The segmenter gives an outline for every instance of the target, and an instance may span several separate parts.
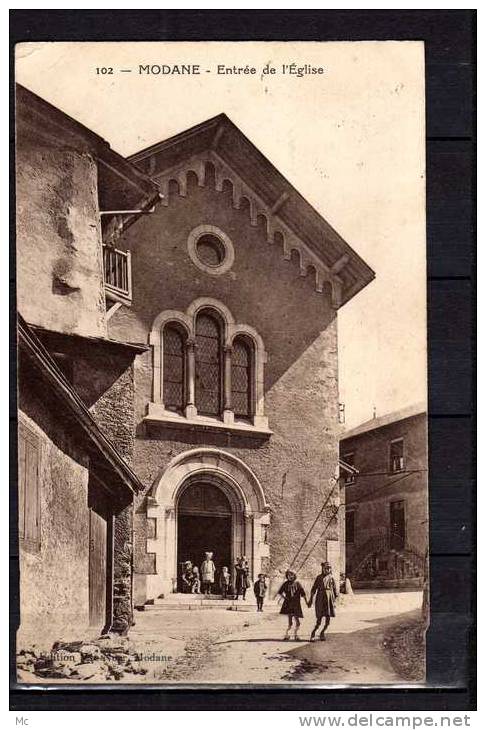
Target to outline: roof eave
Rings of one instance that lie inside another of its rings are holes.
[[[134,494],[141,492],[145,487],[119,454],[115,447],[101,430],[92,415],[76,392],[68,382],[48,352],[34,333],[20,315],[18,315],[18,333],[19,345],[40,371],[42,375],[74,417],[96,450],[101,453],[109,467],[115,471],[124,487]]]
[[[155,199],[158,193],[158,186],[151,178],[124,157],[115,151],[105,139],[22,85],[16,83],[16,124],[18,129],[22,123],[30,124],[35,120],[39,127],[43,126],[46,134],[61,129],[73,138],[80,140],[91,149],[101,165],[100,174],[100,185],[103,185],[103,168],[115,175],[134,192],[134,205],[138,203],[142,204],[144,200]],[[23,105],[25,112],[21,112]]]

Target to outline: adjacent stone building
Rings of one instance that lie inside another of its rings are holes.
[[[261,571],[278,581],[291,563],[304,578],[318,570],[321,559],[329,558],[339,572],[339,491],[337,479],[339,425],[338,408],[337,310],[374,278],[372,270],[224,114],[132,156],[130,161],[159,184],[163,197],[151,215],[140,217],[117,239],[117,252],[131,256],[131,302],[115,311],[108,322],[109,338],[149,344],[151,350],[135,358],[135,439],[133,466],[146,488],[136,499],[134,577],[137,605],[180,589],[180,571],[184,559],[200,564],[207,550],[213,551],[217,570],[245,554],[252,579]]]
[[[424,404],[418,404],[368,421],[342,435],[340,443],[342,493],[345,498],[346,517],[345,522],[346,572],[355,587],[422,587],[425,572],[428,547],[427,439],[427,418]]]
[[[16,102],[17,230],[17,301],[19,313],[19,494],[19,543],[21,622],[19,637],[35,636],[37,640],[81,635],[86,631],[98,633],[103,629],[127,631],[132,621],[133,496],[144,488],[131,468],[134,440],[134,401],[133,364],[136,356],[148,348],[107,339],[107,321],[111,310],[129,297],[129,290],[118,269],[110,270],[116,236],[138,213],[125,218],[113,212],[127,209],[143,211],[159,196],[157,186],[145,175],[113,151],[104,140],[24,88],[18,86]]]
[[[92,633],[96,636],[103,630],[126,631],[131,624],[131,549],[132,541],[131,518],[134,494],[142,488],[138,479],[99,427],[94,417],[32,328],[19,316],[19,355],[18,359],[19,407],[19,481],[18,485],[21,621],[18,638],[20,645],[31,642],[48,644],[57,638],[77,638]],[[124,346],[116,345],[122,357],[133,359],[133,353],[124,352]]]

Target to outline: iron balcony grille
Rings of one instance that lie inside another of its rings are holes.
[[[105,290],[108,296],[117,300],[126,301],[131,301],[132,297],[131,278],[131,260],[130,251],[122,251],[103,244],[103,256],[104,276]]]

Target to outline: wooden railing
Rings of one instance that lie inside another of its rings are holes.
[[[130,251],[122,251],[103,244],[103,260],[105,289],[107,296],[119,301],[131,301],[132,296],[131,279],[131,262]]]

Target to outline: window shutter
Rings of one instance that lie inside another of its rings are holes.
[[[20,423],[19,430],[19,535],[23,548],[32,552],[38,552],[40,548],[40,495],[39,472],[39,437]]]
[[[22,434],[22,428],[21,425],[19,429],[18,452],[18,478],[19,520],[19,538],[22,540],[25,536],[25,492],[26,470],[26,441]]]

